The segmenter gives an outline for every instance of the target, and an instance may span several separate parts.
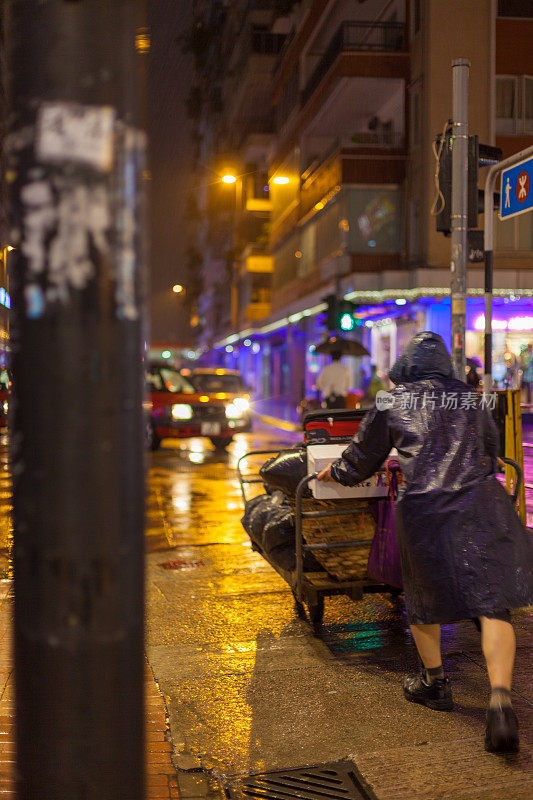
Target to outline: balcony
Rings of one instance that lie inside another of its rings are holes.
[[[405,52],[405,27],[403,23],[387,22],[358,22],[346,21],[341,24],[307,83],[302,93],[302,106],[306,104],[323,79],[342,53],[385,52]]]

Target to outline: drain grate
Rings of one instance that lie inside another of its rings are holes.
[[[226,797],[230,800],[291,800],[295,799],[306,800],[375,800],[375,796],[367,789],[352,762],[339,762],[318,766],[249,776],[230,786],[225,788]]]
[[[205,566],[204,562],[202,560],[180,559],[176,559],[171,561],[160,563],[157,565],[160,567],[167,570],[186,570],[193,569]]]

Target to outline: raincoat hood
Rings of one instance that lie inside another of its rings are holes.
[[[397,360],[389,372],[389,377],[394,384],[398,385],[404,382],[409,382],[436,377],[449,378],[453,377],[453,367],[450,357],[442,339],[439,335],[429,331],[425,331],[418,334],[411,340],[406,349]]]

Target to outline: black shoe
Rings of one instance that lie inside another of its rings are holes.
[[[425,672],[418,674],[410,674],[405,677],[403,683],[403,689],[404,695],[408,701],[421,704],[433,710],[448,711],[453,709],[453,700],[449,678],[436,678],[430,683],[427,682]]]
[[[492,752],[517,752],[519,748],[518,721],[515,713],[511,706],[498,706],[493,708],[489,708],[487,712],[487,723],[485,737],[485,750]]]

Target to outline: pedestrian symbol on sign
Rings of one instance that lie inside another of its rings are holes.
[[[511,207],[510,206],[510,197],[511,187],[509,177],[507,177],[507,182],[505,188],[505,208]]]
[[[526,200],[529,193],[529,176],[526,171],[522,171],[518,176],[516,188],[518,202],[522,203]]]

